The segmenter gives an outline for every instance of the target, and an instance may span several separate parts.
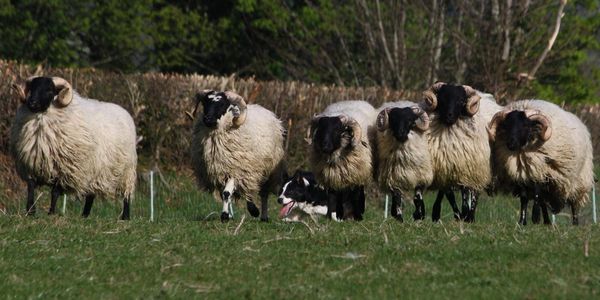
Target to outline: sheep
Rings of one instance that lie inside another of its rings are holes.
[[[312,137],[309,142],[312,146],[311,157],[312,170],[318,181],[329,191],[328,214],[333,220],[350,219],[361,220],[364,209],[365,196],[363,187],[373,179],[373,160],[371,143],[372,143],[374,124],[377,112],[370,104],[364,101],[342,101],[330,105],[320,114],[314,117],[311,124],[310,132]]]
[[[31,215],[35,214],[34,196],[36,187],[43,185],[52,185],[50,214],[54,214],[57,198],[65,192],[73,192],[79,197],[86,197],[82,217],[87,217],[90,213],[95,196],[99,195],[115,198],[119,197],[123,199],[123,208],[120,219],[129,219],[129,205],[135,190],[137,158],[136,147],[136,129],[132,118],[126,110],[115,104],[97,101],[80,96],[65,79],[58,77],[29,77],[24,86],[14,85],[22,103],[18,109],[11,130],[10,146],[18,174],[27,184],[27,214]]]
[[[544,214],[545,223],[550,223],[547,214],[546,203],[550,206],[553,213],[557,213],[567,204],[571,205],[572,223],[577,226],[579,209],[587,202],[594,183],[592,142],[589,131],[579,118],[556,105],[542,100],[522,100],[507,105],[505,109],[496,113],[488,128],[490,139],[493,143],[494,163],[498,170],[500,180],[518,188],[521,195],[521,209],[519,223],[526,225],[527,205],[528,199],[533,195],[536,204],[540,205]]]
[[[481,93],[466,85],[455,85],[437,82],[428,90],[424,92],[424,99],[420,104],[430,116],[430,125],[428,142],[433,164],[434,176],[432,187],[440,189],[433,207],[432,217],[433,221],[439,220],[441,201],[445,193],[451,203],[456,219],[463,219],[468,222],[474,222],[478,194],[490,184],[492,179],[491,160],[491,151],[486,126],[496,112],[501,110],[491,95]],[[460,213],[454,199],[452,187],[460,187],[462,191],[462,213]]]
[[[427,140],[427,131],[429,127],[429,119],[427,113],[415,103],[406,101],[386,103],[380,108],[376,123],[378,131],[376,136],[377,156],[377,180],[382,189],[392,193],[392,206],[391,215],[402,222],[402,199],[408,199],[414,191],[415,212],[412,217],[416,220],[422,220],[425,216],[425,209],[423,199],[423,190],[433,182],[433,168]]]
[[[267,199],[269,192],[276,193],[284,172],[284,143],[285,131],[279,119],[270,111],[257,104],[248,105],[241,96],[231,91],[221,92],[210,90],[204,90],[196,95],[196,105],[195,114],[199,104],[203,105],[203,117],[194,124],[191,148],[192,161],[195,175],[199,186],[214,192],[220,191],[223,205],[220,221],[225,222],[232,218],[229,209],[231,201],[242,198],[246,200],[248,210],[253,217],[258,217],[259,211],[254,203],[257,193],[261,199],[261,208],[260,215],[261,221],[268,221],[268,204]]]

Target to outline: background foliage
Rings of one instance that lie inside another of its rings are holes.
[[[600,62],[599,53],[600,4],[593,0],[572,0],[566,5],[559,34],[554,46],[531,82],[519,80],[519,76],[530,72],[546,45],[554,27],[560,1],[468,0],[350,0],[223,0],[219,1],[111,0],[106,1],[26,0],[13,1],[0,0],[0,57],[55,67],[69,66],[102,68],[127,72],[155,71],[250,76],[268,80],[299,80],[304,82],[359,86],[381,85],[395,89],[420,90],[437,80],[467,83],[507,100],[534,96],[559,102],[597,102],[600,94]]]

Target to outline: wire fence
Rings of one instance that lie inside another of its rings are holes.
[[[218,220],[223,205],[210,194],[199,190],[190,176],[172,175],[164,176],[159,173],[150,171],[142,173],[138,180],[135,196],[130,205],[130,214],[132,219],[153,221],[176,220],[198,221],[209,220]],[[482,195],[476,217],[484,222],[516,219],[519,208],[518,199],[510,197]],[[120,202],[102,198],[95,200],[90,217],[109,218],[118,218],[121,212],[122,207]],[[59,198],[57,210],[60,214],[68,216],[78,216],[82,213],[84,201],[72,195],[65,195]],[[376,208],[371,210],[370,218],[388,218],[390,206],[388,195],[380,195],[367,200],[367,205]],[[590,198],[590,203],[580,211],[580,224],[597,223],[597,214],[596,191],[595,186]],[[6,201],[0,208],[0,212],[9,215],[25,215],[25,198],[12,201]],[[39,188],[36,197],[37,214],[43,214],[48,211],[50,194],[50,188]],[[571,220],[570,210],[567,206],[562,212],[552,218],[556,224],[570,224]],[[236,219],[245,213],[245,203],[235,203],[233,208]],[[435,196],[435,192],[429,191],[425,196],[425,201],[430,208]],[[444,202],[442,219],[452,219],[451,211]],[[405,205],[405,219],[412,219],[412,205]],[[279,209],[273,198],[271,200],[271,211]]]

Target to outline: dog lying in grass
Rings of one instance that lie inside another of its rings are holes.
[[[277,202],[282,205],[279,216],[282,220],[290,222],[300,221],[303,216],[309,215],[315,222],[319,216],[324,216],[328,215],[328,193],[317,183],[313,174],[309,172],[298,170],[291,178],[287,179],[281,189],[280,195]]]

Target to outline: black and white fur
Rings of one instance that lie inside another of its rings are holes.
[[[327,216],[328,208],[328,194],[323,188],[319,186],[312,173],[298,170],[291,178],[287,179],[282,187],[278,200],[279,204],[283,205],[281,217],[286,221],[297,221],[301,218],[302,214],[306,214],[315,219],[320,215]]]

